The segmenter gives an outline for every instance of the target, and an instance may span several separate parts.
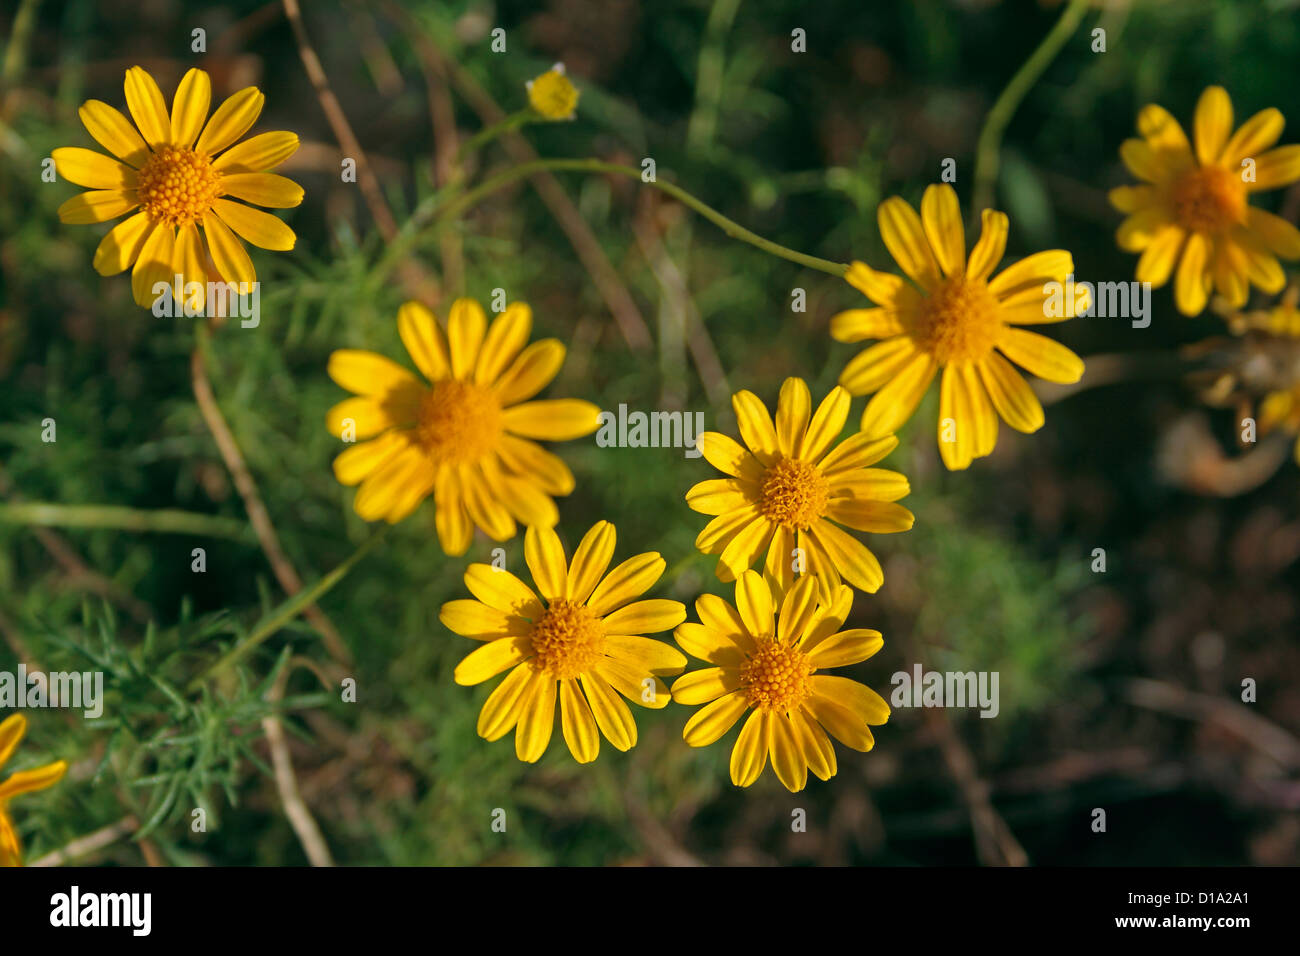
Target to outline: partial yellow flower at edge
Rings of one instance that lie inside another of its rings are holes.
[[[361,485],[353,502],[357,514],[365,520],[395,523],[410,515],[429,494],[434,496],[436,530],[445,553],[460,555],[468,549],[475,525],[499,542],[516,534],[516,523],[551,527],[559,518],[552,496],[569,494],[574,488],[574,476],[561,460],[537,444],[537,440],[564,441],[591,434],[599,428],[599,408],[590,402],[571,399],[528,401],[555,379],[565,358],[565,347],[555,338],[528,343],[532,322],[532,310],[521,301],[511,305],[488,325],[483,308],[472,299],[462,298],[451,304],[445,333],[431,311],[416,301],[406,302],[398,312],[398,329],[403,344],[425,381],[383,355],[363,350],[338,350],[329,357],[328,373],[335,382],[356,395],[334,406],[327,415],[327,428],[337,437],[349,436],[358,441],[334,459],[334,475],[344,485]]]
[[[1300,436],[1300,384],[1289,389],[1270,392],[1261,400],[1259,408],[1259,429],[1261,434],[1267,434],[1277,428]],[[1294,460],[1300,465],[1300,437],[1298,437],[1293,449]]]
[[[1184,315],[1199,315],[1215,290],[1235,309],[1245,305],[1251,284],[1270,294],[1281,290],[1286,279],[1277,257],[1300,260],[1300,230],[1282,218],[1249,205],[1249,195],[1300,181],[1300,144],[1273,148],[1284,128],[1283,114],[1272,108],[1261,110],[1234,131],[1232,102],[1223,87],[1211,86],[1202,93],[1195,110],[1192,141],[1170,113],[1156,104],[1146,105],[1137,116],[1138,138],[1127,139],[1119,148],[1124,165],[1144,184],[1114,188],[1109,197],[1113,206],[1128,215],[1117,231],[1117,243],[1122,250],[1141,253],[1135,278],[1159,288],[1173,276],[1176,306]]]
[[[61,760],[36,768],[14,773],[0,783],[0,867],[14,867],[22,865],[22,851],[16,827],[8,812],[8,801],[15,796],[44,789],[58,782],[66,773],[67,763]],[[27,721],[23,715],[15,714],[0,722],[0,769],[14,753],[26,731]]]
[[[838,382],[854,396],[875,393],[862,413],[861,430],[876,438],[896,432],[911,416],[942,368],[937,444],[946,468],[958,470],[994,451],[1000,418],[1019,431],[1032,434],[1045,422],[1041,403],[1008,359],[1041,378],[1066,385],[1081,379],[1084,362],[1065,346],[1020,326],[1061,322],[1086,311],[1091,304],[1086,286],[1076,289],[1074,302],[1060,293],[1073,270],[1072,256],[1066,250],[1051,250],[1029,255],[989,278],[1004,256],[1008,230],[1007,215],[993,210],[982,212],[982,234],[967,259],[962,217],[955,190],[945,183],[926,188],[920,215],[900,197],[886,199],[877,210],[883,242],[915,287],[898,276],[873,270],[862,262],[853,262],[844,279],[880,307],[844,311],[831,318],[831,335],[838,341],[882,340],[851,359]]]
[[[530,104],[535,111],[543,117],[551,121],[570,120],[575,117],[580,93],[568,78],[563,63],[556,63],[550,70],[527,82],[526,87]]]
[[[484,702],[476,728],[480,736],[492,742],[515,730],[516,754],[521,761],[536,762],[548,748],[555,722],[557,699],[563,739],[579,764],[596,760],[602,735],[621,752],[637,743],[637,726],[623,698],[648,708],[661,709],[672,699],[662,677],[680,674],[687,659],[668,643],[642,636],[672,629],[686,618],[685,605],[673,600],[637,600],[659,580],[666,564],[656,551],[633,556],[606,573],[615,549],[615,527],[600,520],[583,536],[570,564],[553,529],[530,527],[525,535],[525,560],[537,591],[509,572],[486,564],[470,564],[463,581],[477,600],[454,600],[442,606],[439,620],[453,632],[484,643],[460,662],[454,673],[457,684],[473,686],[510,671]]]
[[[262,113],[264,95],[252,86],[234,93],[208,118],[212,87],[207,72],[191,68],[179,83],[169,114],[157,82],[142,68],[136,65],[125,72],[125,99],[134,124],[117,109],[97,99],[85,102],[78,113],[91,136],[117,159],[80,147],[54,149],[52,154],[58,175],[89,190],[63,203],[58,212],[63,223],[89,224],[109,221],[139,210],[111,230],[97,247],[93,265],[99,274],[110,277],[132,267],[132,291],[137,305],[151,307],[154,285],[182,276],[182,283],[220,281],[235,284],[256,282],[256,272],[240,239],[269,250],[290,250],[295,244],[295,233],[279,219],[234,199],[273,209],[299,205],[304,191],[290,179],[270,173],[298,150],[298,135],[287,132],[266,132],[238,143]],[[202,293],[188,302],[200,310],[204,306]]]
[[[808,385],[799,378],[786,378],[778,399],[775,423],[760,400],[750,391],[737,392],[732,400],[744,446],[717,432],[704,432],[696,442],[704,458],[730,477],[699,482],[686,493],[686,502],[695,512],[715,516],[696,538],[695,547],[707,554],[720,554],[716,574],[724,582],[734,581],[765,554],[764,573],[778,599],[794,585],[797,564],[821,582],[824,597],[833,594],[843,578],[862,590],[874,592],[883,584],[883,570],[872,552],[838,525],[865,532],[892,533],[910,530],[915,516],[895,501],[911,492],[907,479],[897,472],[867,467],[885,458],[898,444],[892,435],[877,439],[860,433],[832,447],[847,421],[851,397],[845,389],[836,386],[813,412]]]
[[[735,606],[714,595],[703,595],[695,604],[700,623],[683,623],[675,632],[676,641],[688,654],[715,666],[683,674],[672,686],[673,700],[685,705],[703,705],[689,719],[682,734],[689,745],[702,748],[719,740],[749,711],[732,751],[729,770],[733,784],[745,788],[757,781],[769,758],[780,782],[793,793],[804,789],[809,771],[826,781],[838,771],[831,735],[852,749],[866,753],[875,745],[870,726],[887,723],[890,707],[878,694],[859,682],[818,671],[858,663],[874,655],[884,643],[879,631],[865,629],[841,630],[852,606],[852,589],[840,586],[831,601],[820,601],[813,578],[804,577],[786,594],[773,621],[776,603],[762,576],[749,569],[736,581]]]

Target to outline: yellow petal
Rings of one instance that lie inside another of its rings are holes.
[[[736,606],[745,625],[747,633],[756,639],[771,637],[774,633],[774,608],[770,589],[759,573],[748,569],[738,576],[736,587]]]
[[[516,666],[488,697],[479,714],[476,730],[481,737],[490,741],[500,739],[517,725],[522,709],[520,705],[535,673],[530,664]]]
[[[225,100],[213,114],[195,146],[195,151],[203,155],[212,156],[238,140],[256,122],[264,103],[264,96],[256,87],[248,87],[237,92]]]
[[[468,379],[475,366],[486,329],[486,318],[482,308],[476,301],[468,298],[459,298],[453,302],[449,312],[447,333],[453,376],[461,380]]]
[[[742,440],[759,461],[765,465],[769,465],[780,451],[774,425],[768,411],[756,395],[746,389],[733,394],[732,402]]]
[[[42,790],[56,783],[65,775],[68,768],[67,762],[61,760],[41,767],[15,773],[0,784],[0,801],[5,801],[22,794]]]
[[[278,251],[286,251],[294,248],[296,236],[284,222],[269,214],[241,204],[218,198],[213,203],[212,211],[240,237],[258,247]]]
[[[181,287],[187,309],[196,312],[201,312],[204,306],[208,276],[206,256],[197,226],[190,222],[179,227],[174,251],[175,259],[175,272],[182,276]],[[193,290],[188,287],[195,283]]]
[[[525,303],[517,302],[511,304],[492,321],[482,345],[474,371],[474,380],[483,385],[495,383],[509,365],[513,362],[527,343],[532,324],[532,311]]]
[[[811,413],[811,398],[807,384],[801,378],[789,377],[784,380],[778,399],[777,412],[775,423],[779,449],[784,457],[793,457],[807,428]]]
[[[831,451],[816,466],[827,478],[877,463],[889,455],[898,446],[898,439],[893,434],[880,438],[875,438],[860,432],[844,440]]]
[[[506,570],[482,563],[470,564],[464,576],[465,585],[475,597],[486,605],[510,616],[526,618],[532,621],[538,620],[544,612],[543,605],[531,588],[517,577]]]
[[[562,343],[555,339],[547,339],[535,342],[526,347],[494,384],[494,388],[502,405],[507,407],[523,401],[537,394],[553,380],[563,363],[566,351]]]
[[[214,213],[210,211],[203,215],[203,227],[216,271],[225,282],[245,288],[250,288],[256,281],[256,272],[247,251],[225,223]]]
[[[1248,206],[1246,212],[1246,226],[1260,237],[1272,252],[1285,259],[1300,259],[1300,230],[1284,219],[1264,210]]]
[[[809,689],[813,697],[827,700],[846,709],[870,725],[880,725],[886,723],[890,715],[889,706],[877,693],[859,682],[837,676],[816,674],[809,678]]]
[[[1062,282],[1073,272],[1073,262],[1071,254],[1064,250],[1048,250],[1025,257],[1003,270],[988,283],[989,291],[999,297],[1007,295],[1026,285],[1041,285],[1047,280]]]
[[[505,409],[502,418],[503,427],[511,433],[528,438],[556,441],[573,439],[593,433],[600,427],[599,417],[600,409],[592,403],[575,399],[559,399],[528,402]]]
[[[839,384],[852,395],[863,395],[876,391],[897,376],[899,372],[913,361],[919,353],[910,337],[901,335],[870,346],[851,359],[839,376]]]
[[[1189,239],[1183,252],[1175,277],[1175,300],[1177,307],[1183,314],[1191,316],[1199,314],[1206,306],[1208,299],[1208,284],[1206,280],[1209,266],[1210,240],[1203,234],[1195,233]]]
[[[1000,355],[995,352],[990,354],[979,366],[979,373],[996,411],[1010,426],[1024,433],[1031,433],[1041,428],[1045,420],[1041,403],[1020,374]]]
[[[0,722],[0,768],[4,765],[15,751],[26,732],[27,726],[27,719],[23,714],[15,713]]]
[[[798,739],[787,714],[773,713],[768,717],[769,729],[769,750],[774,770],[781,783],[791,792],[799,792],[805,787],[807,778],[807,764],[798,743]]]
[[[1276,143],[1283,131],[1285,123],[1282,113],[1274,108],[1267,108],[1257,113],[1239,127],[1225,145],[1219,158],[1222,164],[1236,171],[1240,169],[1242,160],[1248,158],[1257,158]]]
[[[1130,138],[1123,141],[1119,150],[1121,159],[1132,174],[1139,179],[1151,183],[1159,182],[1166,174],[1166,165],[1148,143],[1141,139]]]
[[[540,759],[549,744],[554,727],[557,686],[555,679],[539,671],[532,679],[526,698],[523,702],[516,733],[516,755],[521,761],[531,763]]]
[[[1005,328],[1002,333],[997,347],[1009,358],[1035,375],[1048,381],[1064,384],[1076,383],[1082,376],[1084,369],[1083,361],[1066,347],[1042,335],[1019,328]]]
[[[1221,86],[1210,86],[1202,94],[1195,109],[1194,122],[1194,135],[1196,156],[1202,165],[1213,165],[1219,158],[1232,130],[1233,112],[1230,98]]]
[[[420,302],[412,300],[401,305],[398,315],[399,336],[412,360],[424,376],[431,382],[449,377],[450,365],[447,348],[442,332],[433,313]]]
[[[678,703],[688,705],[704,704],[730,693],[734,692],[740,688],[740,673],[738,669],[717,667],[713,667],[690,672],[676,679],[672,687],[672,699]]]
[[[667,564],[658,552],[647,552],[630,557],[612,570],[594,590],[587,602],[587,607],[595,614],[602,617],[642,595],[658,581]]]
[[[987,279],[1003,258],[1009,229],[1009,220],[1005,213],[989,209],[983,211],[981,236],[971,254],[967,267],[967,276],[972,279]]]
[[[1108,194],[1108,199],[1112,206],[1122,213],[1134,213],[1145,207],[1153,205],[1158,199],[1158,193],[1154,187],[1147,185],[1138,186],[1121,186],[1111,189]]]
[[[883,571],[877,558],[865,545],[830,522],[821,519],[809,532],[813,540],[827,555],[840,575],[854,586],[869,593],[875,593],[883,583]]]
[[[108,276],[118,274],[133,265],[145,243],[152,232],[153,224],[146,213],[142,212],[116,225],[101,241],[94,255],[93,266],[100,275]]]
[[[563,737],[573,756],[580,763],[589,763],[597,758],[599,750],[599,733],[594,716],[585,696],[575,679],[567,679],[560,682],[559,693]]]
[[[733,668],[739,668],[743,662],[742,650],[736,642],[727,636],[703,625],[688,622],[680,625],[674,632],[674,637],[681,648],[691,656],[710,663]]]
[[[575,551],[567,578],[566,597],[579,605],[585,603],[604,576],[614,552],[616,541],[616,529],[611,523],[602,520],[593,525],[584,536]]]
[[[728,436],[715,432],[704,432],[699,435],[695,444],[707,462],[726,474],[752,481],[761,480],[763,468],[748,450]]]
[[[744,724],[732,752],[730,763],[730,774],[732,781],[736,786],[745,787],[751,785],[760,775],[766,763],[771,733],[769,716],[765,711],[755,710]]]
[[[609,656],[622,661],[644,672],[658,676],[671,676],[681,673],[687,663],[685,656],[675,648],[663,641],[637,635],[609,634],[606,638],[606,652]],[[652,631],[664,630],[659,628]]]
[[[566,592],[568,571],[564,551],[557,534],[551,529],[531,527],[526,531],[525,544],[525,560],[535,583],[545,599],[550,602],[563,598]]]
[[[1174,160],[1190,162],[1190,145],[1186,135],[1178,121],[1164,108],[1156,104],[1149,104],[1141,109],[1137,118],[1137,129],[1153,150],[1167,154]]]
[[[1259,157],[1256,166],[1254,183],[1245,183],[1246,190],[1253,192],[1273,189],[1293,183],[1300,178],[1300,145],[1289,145],[1270,150]]]
[[[1180,227],[1168,226],[1156,233],[1138,261],[1135,277],[1140,282],[1148,282],[1154,287],[1159,287],[1167,283],[1180,257],[1187,234]]]
[[[684,605],[680,602],[662,599],[654,599],[631,603],[605,616],[603,624],[606,633],[637,635],[662,632],[673,629],[685,620],[686,614]]]
[[[589,672],[581,676],[582,687],[585,691],[595,719],[601,732],[617,750],[626,751],[635,745],[637,740],[637,729],[630,710],[624,702],[599,675]]]
[[[146,239],[135,264],[132,275],[132,289],[134,301],[143,308],[151,308],[157,296],[153,288],[160,282],[171,283],[173,279],[174,231],[171,226],[159,223]]]
[[[851,710],[825,698],[808,698],[803,705],[804,712],[833,736],[850,748],[863,752],[871,750],[874,745],[874,739],[866,722],[856,715]]]
[[[748,708],[748,703],[744,692],[733,692],[701,707],[688,720],[683,730],[683,737],[686,743],[693,747],[703,747],[715,742],[727,733]]]
[[[731,540],[721,552],[716,570],[716,574],[719,580],[725,583],[735,580],[756,562],[767,549],[773,535],[776,526],[765,517],[757,517],[741,529]]]
[[[91,136],[112,154],[129,165],[138,169],[143,166],[150,156],[148,147],[133,125],[121,112],[104,102],[92,99],[84,103],[79,110],[79,116]]]
[[[898,533],[910,530],[914,523],[914,515],[907,508],[892,502],[864,499],[831,500],[825,517],[859,531],[871,533]]]
[[[60,221],[67,224],[90,224],[108,221],[116,218],[137,207],[139,204],[134,190],[111,189],[113,190],[94,190],[78,194],[61,204],[57,211]]]
[[[162,93],[151,75],[138,65],[126,71],[124,86],[128,108],[145,141],[156,151],[171,141],[171,123]]]
[[[211,83],[207,73],[197,68],[191,68],[182,79],[174,96],[170,120],[171,140],[173,144],[187,148],[192,147],[207,118],[211,97]]]
[[[830,391],[820,404],[813,416],[799,445],[795,450],[797,457],[806,462],[815,462],[820,459],[842,431],[847,420],[851,402],[850,393],[845,389],[838,386]]]
[[[809,653],[809,661],[819,669],[849,666],[868,659],[880,650],[883,645],[883,638],[879,631],[868,629],[852,629],[834,634],[819,642]]]
[[[848,309],[833,316],[830,323],[830,334],[836,341],[850,343],[868,339],[884,339],[902,334],[905,330],[896,312],[883,308]]]
[[[134,188],[137,176],[135,170],[115,160],[94,151],[77,147],[65,147],[53,150],[51,156],[54,160],[57,174],[75,185],[92,189],[115,190]]]
[[[386,357],[370,351],[349,349],[335,350],[328,359],[327,372],[332,380],[347,390],[360,395],[383,396],[391,392],[412,387],[421,387],[411,372]]]
[[[340,453],[333,462],[333,469],[336,479],[345,486],[357,485],[407,447],[409,439],[401,432],[390,432],[373,441],[362,441]],[[361,439],[382,430],[361,427],[366,418],[357,418],[357,437]],[[366,407],[375,405],[370,399],[357,398],[347,400],[343,405],[362,402]],[[339,417],[352,417],[346,414]],[[332,433],[337,433],[331,428]]]
[[[454,670],[454,681],[464,686],[472,686],[484,682],[534,655],[530,636],[490,640],[466,656]]]
[[[899,266],[919,285],[927,291],[937,286],[940,280],[938,263],[927,239],[920,218],[912,207],[899,197],[891,197],[880,204],[877,211],[878,224],[884,243]]]
[[[860,424],[860,430],[870,438],[882,438],[897,431],[899,427],[909,419],[926,392],[938,368],[938,363],[929,355],[917,351],[905,366],[899,369],[892,379],[878,391],[864,409]]]
[[[876,304],[895,311],[901,306],[914,300],[917,294],[902,278],[892,274],[874,270],[863,262],[853,261],[845,274],[846,281]]]
[[[265,172],[280,165],[297,151],[299,144],[299,137],[292,132],[274,131],[260,134],[232,147],[218,157],[212,164],[213,169],[224,174],[255,173]]]
[[[960,208],[956,192],[951,186],[945,183],[928,185],[923,195],[921,207],[921,217],[925,235],[944,274],[950,276],[963,274],[965,266],[965,237]]]
[[[299,206],[304,196],[303,188],[288,178],[270,173],[256,172],[227,174],[221,178],[222,194],[267,208],[289,208]]]

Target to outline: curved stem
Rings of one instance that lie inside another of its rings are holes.
[[[387,532],[389,526],[384,526],[373,534],[350,556],[311,587],[296,594],[265,617],[246,637],[188,685],[187,690],[192,692],[209,679],[233,665],[281,629],[306,608],[314,604],[325,594],[341,581]]]
[[[508,116],[504,119],[482,129],[463,143],[454,157],[457,168],[464,162],[465,158],[502,135],[517,129],[533,119],[538,118],[536,113],[529,107]]]
[[[489,195],[514,182],[541,171],[567,171],[619,175],[642,181],[642,171],[632,167],[590,159],[538,159],[514,166],[486,180],[476,187],[457,196],[441,207],[423,208],[418,210],[396,241],[390,244],[378,267],[378,274],[381,279],[419,239],[424,229],[423,220],[433,215],[432,224],[456,218]],[[764,238],[740,225],[674,184],[655,179],[644,183],[669,195],[721,228],[729,237],[741,240],[763,251],[803,266],[842,277],[848,269],[847,265],[801,253]]]
[[[1089,0],[1071,0],[1052,29],[1012,78],[987,115],[977,143],[974,179],[974,201],[971,215],[977,215],[992,204],[999,163],[1001,142],[1006,128],[1020,103],[1077,28],[1089,5]]]
[[[0,503],[0,523],[22,524],[47,527],[116,529],[124,531],[187,534],[249,542],[253,540],[247,526],[238,520],[175,509],[159,509],[153,510],[107,505],[69,505],[32,501]]]

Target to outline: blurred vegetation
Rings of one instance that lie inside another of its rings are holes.
[[[355,655],[356,704],[303,666],[327,658],[316,630],[301,618],[197,689],[192,681],[286,600],[255,540],[0,524],[0,671],[27,655],[46,669],[104,668],[109,716],[95,726],[66,710],[34,713],[19,767],[60,756],[74,765],[65,782],[14,807],[31,859],[131,814],[146,832],[96,851],[94,861],[301,865],[307,859],[281,808],[262,734],[267,713],[283,713],[302,794],[340,864],[881,863],[985,863],[947,746],[965,750],[1033,863],[1284,862],[1300,842],[1278,782],[1298,769],[1269,763],[1229,728],[1136,706],[1128,690],[1134,676],[1233,701],[1242,675],[1260,681],[1259,714],[1284,727],[1298,727],[1295,467],[1238,500],[1201,499],[1157,477],[1153,454],[1170,422],[1195,404],[1180,382],[1139,364],[1131,378],[1050,404],[1044,429],[1029,439],[1002,429],[997,453],[961,475],[943,472],[934,447],[935,394],[914,415],[888,465],[910,476],[915,530],[868,541],[886,566],[883,590],[856,598],[853,622],[885,633],[885,651],[850,673],[888,696],[890,674],[912,668],[1000,671],[1000,719],[897,710],[867,756],[838,748],[840,775],[791,796],[769,774],[742,792],[726,776],[732,735],[700,752],[680,740],[688,708],[638,712],[639,746],[577,767],[557,737],[538,766],[519,764],[510,737],[489,745],[473,729],[489,687],[459,688],[450,677],[467,644],[438,624],[439,605],[463,594],[462,569],[496,547],[480,534],[463,560],[441,554],[429,503],[388,534],[320,603]],[[410,288],[378,269],[387,246],[354,184],[339,182],[339,152],[277,2],[26,2],[0,13],[0,499],[177,509],[247,523],[246,511],[190,390],[195,326],[136,308],[126,277],[99,278],[89,264],[104,227],[61,226],[54,211],[74,189],[40,181],[41,160],[58,146],[93,146],[75,111],[92,96],[121,107],[121,71],[136,62],[155,72],[167,97],[190,65],[208,69],[220,94],[253,82],[267,94],[259,129],[296,130],[305,146],[283,171],[307,188],[306,202],[283,215],[300,237],[292,254],[253,253],[264,291],[257,330],[229,323],[213,335],[206,369],[290,560],[310,585],[370,536],[329,469],[337,447],[322,421],[342,393],[324,373],[332,349],[366,347],[405,362],[394,319]],[[576,121],[523,130],[540,155],[656,161],[657,172],[763,236],[812,255],[892,267],[875,225],[875,204],[894,193],[915,202],[951,156],[967,203],[975,140],[988,107],[1060,13],[1029,2],[793,3],[726,0],[347,3],[310,3],[304,23],[400,225],[436,190],[429,87],[447,88],[426,57],[428,43],[510,113],[524,105],[524,82],[562,59],[583,93]],[[605,408],[705,410],[708,428],[735,433],[728,393],[746,387],[772,403],[784,376],[804,376],[820,398],[855,350],[828,338],[829,316],[862,301],[843,281],[766,256],[632,181],[559,175],[651,331],[653,351],[630,350],[560,224],[525,183],[493,194],[452,229],[464,252],[463,287],[443,269],[445,234],[423,234],[413,253],[444,292],[487,299],[496,287],[533,305],[536,337],[558,336],[570,353],[551,394],[588,398]],[[1116,155],[1142,104],[1156,100],[1186,122],[1205,85],[1226,85],[1242,118],[1268,105],[1290,112],[1300,25],[1292,2],[1154,0],[1093,10],[1010,123],[996,196],[1011,218],[1010,257],[1058,246],[1072,250],[1080,278],[1131,279],[1135,259],[1115,248],[1105,189],[1127,180]],[[618,526],[618,557],[658,549],[670,565],[658,595],[690,602],[703,590],[731,596],[691,544],[703,523],[681,496],[713,469],[668,449],[603,449],[582,440],[556,448],[578,477],[558,528],[569,548],[599,518]],[[1053,328],[1078,353],[1166,354],[1222,328],[1213,314],[1182,320],[1159,289],[1149,330],[1101,318]],[[697,313],[726,379],[699,372],[681,335],[685,312]],[[468,163],[476,180],[509,167],[512,158],[494,143]],[[463,139],[484,125],[454,82],[455,126]],[[1089,832],[1091,807],[1112,807],[1112,834]],[[508,568],[522,567],[522,537],[505,544]],[[789,832],[794,807],[808,809],[809,833]],[[207,29],[207,55],[189,52],[193,28]],[[490,52],[491,28],[506,29],[508,52]],[[207,808],[208,832],[190,830],[192,808]],[[1104,576],[1088,570],[1097,546],[1110,556]],[[19,10],[35,16],[28,36],[13,36]],[[1089,50],[1093,27],[1107,29],[1107,52]],[[57,420],[57,443],[40,441],[42,419]],[[191,572],[192,548],[206,549],[207,572]],[[790,51],[793,29],[806,30],[808,53]],[[494,808],[507,811],[507,833],[490,829]],[[807,311],[791,312],[794,288],[807,290]],[[266,700],[283,675],[284,701]]]

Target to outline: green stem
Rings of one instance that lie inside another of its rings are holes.
[[[0,503],[0,523],[72,528],[107,528],[127,531],[178,534],[189,534],[243,541],[253,541],[250,530],[244,523],[237,520],[174,509],[147,510],[107,505],[63,505],[54,503],[22,501],[18,502]]]
[[[188,685],[187,691],[193,692],[209,679],[225,670],[240,660],[280,630],[306,608],[315,603],[343,579],[358,562],[381,540],[388,530],[388,526],[384,526],[374,533],[350,556],[311,587],[301,591],[283,603],[260,621],[246,637]]]
[[[1087,11],[1091,0],[1071,0],[1056,24],[1012,78],[987,115],[977,143],[974,179],[974,202],[972,206],[972,217],[992,204],[998,171],[1001,142],[1007,126],[1024,97],[1040,77],[1073,33]]]
[[[534,120],[542,119],[531,107],[527,107],[483,129],[462,144],[455,157],[455,165],[459,168],[463,163],[465,158],[505,133],[513,131]]]
[[[420,238],[425,230],[424,220],[433,215],[432,226],[458,217],[486,197],[512,183],[539,172],[548,171],[555,172],[566,171],[618,175],[641,181],[642,171],[637,168],[590,159],[557,158],[536,160],[511,167],[451,200],[440,208],[421,206],[376,266],[380,282]],[[847,265],[800,253],[753,233],[672,183],[654,180],[644,183],[669,195],[721,228],[729,237],[741,240],[768,253],[806,267],[842,277],[848,269]]]

